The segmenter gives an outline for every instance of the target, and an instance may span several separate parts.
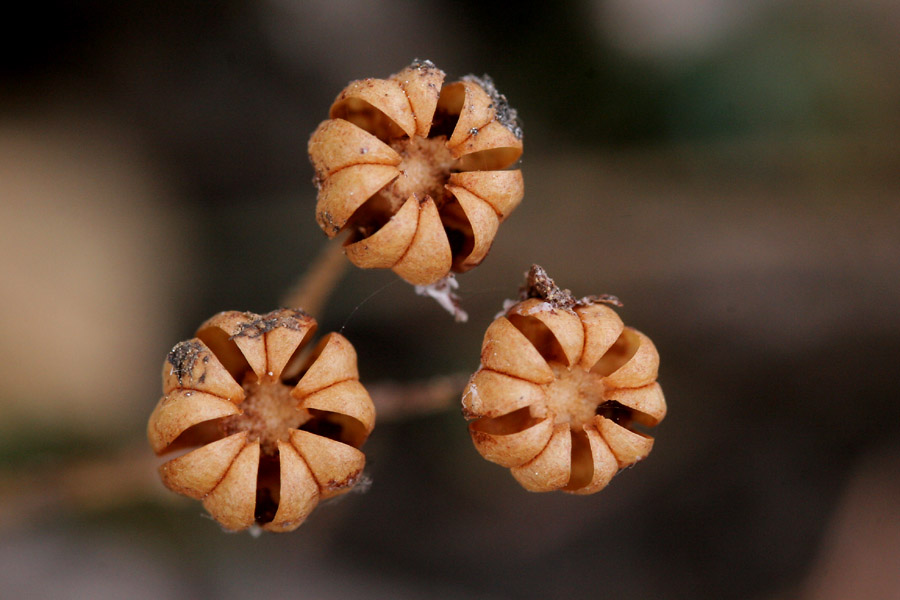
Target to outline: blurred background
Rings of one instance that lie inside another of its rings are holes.
[[[0,45],[0,395],[0,596],[39,598],[551,598],[900,598],[900,397],[900,5],[889,0],[607,0],[502,4],[439,1],[275,0],[202,3],[96,1],[21,4]],[[296,533],[279,535],[224,534],[196,502],[168,493],[158,481],[143,429],[159,393],[160,366],[169,348],[220,309],[270,311],[326,242],[313,219],[315,196],[305,143],[349,80],[390,75],[417,57],[433,61],[453,78],[488,72],[519,112],[525,130],[525,201],[502,227],[485,263],[459,278],[469,324],[461,325],[388,272],[349,270],[321,315],[320,331],[343,330],[358,349],[362,382],[407,381],[476,370],[483,331],[534,261],[577,295],[613,293],[623,301],[622,319],[653,337],[662,357],[660,379],[670,407],[651,456],[594,497],[526,493],[504,469],[482,460],[472,446],[456,401],[443,410],[380,423],[367,445],[369,489],[320,506]]]

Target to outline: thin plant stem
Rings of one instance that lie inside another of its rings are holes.
[[[21,528],[55,515],[108,510],[148,500],[163,503],[183,502],[183,498],[167,492],[154,471],[171,456],[155,457],[142,440],[137,444],[126,446],[107,454],[75,460],[60,459],[32,469],[0,469],[0,532]],[[375,406],[379,422],[397,422],[438,413],[459,406],[459,399],[468,377],[462,373],[410,382],[394,382],[384,381],[366,385]]]
[[[344,254],[343,245],[340,240],[333,240],[324,245],[306,271],[284,296],[281,303],[285,307],[302,309],[311,315],[319,317],[330,295],[345,272],[348,262]]]

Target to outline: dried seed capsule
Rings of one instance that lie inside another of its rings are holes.
[[[198,447],[160,466],[163,483],[174,491],[201,500],[211,515],[227,529],[238,530],[257,524],[268,531],[290,531],[297,528],[321,500],[346,492],[356,483],[366,462],[360,448],[374,427],[375,411],[370,397],[358,380],[355,349],[340,333],[326,334],[310,352],[304,352],[316,328],[315,319],[300,311],[282,309],[263,315],[235,311],[219,313],[200,326],[195,338],[176,344],[163,365],[163,395],[148,423],[148,439],[157,455],[187,447]]]
[[[540,267],[533,267],[522,298],[489,326],[482,345],[481,366],[466,386],[462,401],[464,415],[471,420],[469,428],[475,447],[486,459],[508,468],[521,485],[531,491],[561,490],[577,494],[591,494],[605,487],[617,471],[648,456],[654,439],[634,426],[653,427],[665,417],[666,405],[661,389],[656,381],[659,358],[654,344],[643,334],[624,325],[616,313],[599,298],[574,299],[568,290],[560,290]]]
[[[418,61],[387,79],[366,79],[352,82],[338,96],[330,110],[331,119],[322,123],[312,135],[308,147],[319,190],[316,212],[317,222],[330,238],[346,229],[352,232],[345,246],[348,259],[362,268],[390,268],[410,283],[427,286],[447,276],[450,271],[464,272],[480,264],[489,251],[499,225],[522,199],[524,188],[520,170],[504,170],[518,160],[522,152],[522,133],[513,110],[488,77],[469,77],[442,87],[445,74],[429,61]]]

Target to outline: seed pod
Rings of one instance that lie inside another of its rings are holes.
[[[653,427],[665,417],[666,405],[661,389],[656,381],[659,358],[654,344],[643,334],[624,325],[616,313],[599,298],[574,299],[568,291],[557,288],[542,269],[533,267],[524,297],[489,326],[482,345],[481,366],[466,386],[462,401],[464,415],[471,420],[469,428],[475,447],[485,458],[510,469],[517,482],[530,491],[560,490],[577,494],[591,494],[605,487],[618,470],[645,458],[651,451],[654,439],[634,426]]]
[[[322,123],[309,139],[309,151],[318,189],[316,221],[330,238],[347,229],[351,233],[345,245],[347,257],[361,268],[390,268],[408,282],[427,286],[447,276],[451,270],[462,273],[480,264],[487,254],[500,224],[520,202],[525,191],[520,170],[504,170],[518,160],[522,152],[522,133],[514,111],[489,77],[469,77],[442,87],[445,74],[429,61],[417,61],[387,79],[367,79],[351,82],[337,97],[330,110],[331,119]]]
[[[355,351],[347,339],[336,333],[327,334],[310,351],[306,351],[317,325],[314,319],[301,311],[282,309],[263,315],[234,311],[217,314],[199,327],[195,338],[176,344],[163,365],[163,396],[150,417],[147,437],[157,455],[188,447],[198,447],[163,464],[159,470],[164,484],[174,491],[201,500],[211,515],[227,529],[240,530],[256,524],[269,531],[290,531],[297,528],[321,500],[349,491],[357,482],[365,464],[365,456],[359,449],[374,427],[375,411],[369,395],[359,382]]]

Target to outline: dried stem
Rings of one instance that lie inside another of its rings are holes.
[[[150,499],[161,502],[177,501],[178,497],[166,491],[155,472],[160,463],[169,458],[156,458],[142,443],[121,449],[112,455],[76,461],[59,461],[24,473],[22,469],[0,469],[0,531],[22,526],[60,512],[77,512],[93,510],[107,510],[130,503]],[[411,383],[380,382],[366,386],[375,404],[379,422],[395,422],[444,411],[457,406],[468,376],[456,374]]]
[[[166,492],[155,473],[159,460],[141,444],[123,448],[113,455],[75,461],[64,460],[37,468],[0,470],[0,531],[25,525],[33,521],[63,512],[75,512],[107,509],[149,498],[165,501],[174,497]]]
[[[289,290],[282,300],[282,306],[293,308],[301,308],[310,315],[319,316],[329,296],[345,272],[348,262],[344,255],[343,244],[337,239],[325,245],[303,275]]]
[[[381,382],[366,386],[375,405],[379,422],[394,422],[446,410],[452,406],[458,404],[462,391],[468,379],[468,375],[454,374],[455,375],[439,376],[424,381],[401,383]]]

